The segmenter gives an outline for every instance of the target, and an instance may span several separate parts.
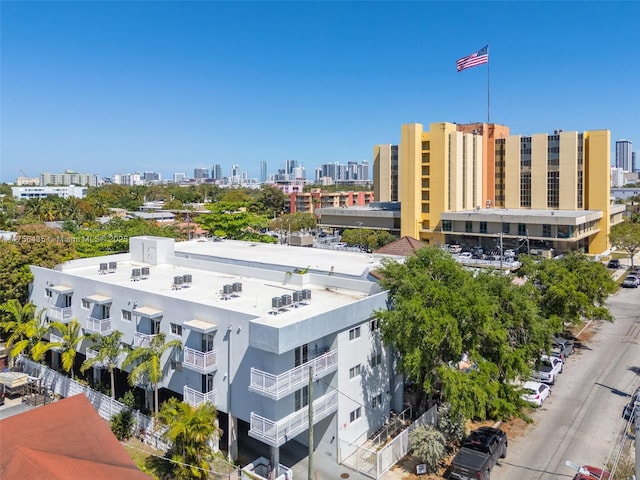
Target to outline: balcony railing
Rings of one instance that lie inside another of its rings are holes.
[[[146,334],[139,332],[135,332],[133,339],[133,347],[135,348],[139,347],[148,348],[152,340],[156,335],[154,334]]]
[[[209,402],[214,405],[216,401],[216,391],[214,390],[206,393],[202,393],[194,389],[184,385],[183,395],[184,393],[184,401],[193,407],[197,407],[205,402]]]
[[[320,377],[337,370],[337,350],[332,350],[301,365],[279,375],[274,375],[251,367],[251,380],[249,388],[250,390],[265,396],[278,400],[307,384],[309,379],[309,367],[313,367],[313,373],[314,377]]]
[[[65,322],[69,322],[72,317],[72,307],[64,307],[50,306],[48,310],[47,316],[51,319],[58,321]]]
[[[87,330],[99,333],[99,334],[104,335],[110,333],[112,330],[112,325],[111,318],[101,319],[96,318],[92,317],[87,317]]]
[[[51,333],[50,336],[50,343],[61,343],[63,339],[61,336]],[[51,348],[56,351],[60,351],[62,349],[59,347],[58,347]]]
[[[89,348],[87,348],[86,353],[86,360],[89,360],[94,358],[97,356],[98,352]],[[94,363],[93,366],[97,368],[102,368],[106,366],[107,362],[106,360],[102,360],[104,361]]]
[[[217,368],[217,352],[214,350],[207,352],[202,352],[185,346],[183,353],[183,366],[204,373],[211,372]]]
[[[263,442],[275,447],[279,447],[308,428],[308,406],[291,414],[277,421],[270,420],[252,412],[250,418],[250,426],[249,435]],[[335,390],[319,398],[313,402],[313,416],[314,424],[325,418],[337,410],[338,404],[338,392]]]

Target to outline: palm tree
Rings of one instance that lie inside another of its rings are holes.
[[[165,343],[165,333],[159,333],[151,339],[149,347],[138,347],[131,351],[123,362],[122,367],[126,368],[132,365],[134,366],[128,376],[129,384],[133,386],[146,377],[154,389],[154,410],[157,415],[158,412],[158,385],[162,380],[164,376],[164,369],[160,359],[166,351],[175,349],[182,350],[182,342],[176,339]]]
[[[130,350],[121,342],[122,331],[115,331],[107,336],[98,335],[87,336],[96,342],[91,348],[97,352],[95,357],[86,359],[79,370],[84,373],[88,369],[95,366],[100,366],[100,368],[107,368],[110,374],[111,386],[111,397],[115,400],[115,370],[118,365],[118,360],[121,354]]]
[[[181,479],[207,479],[211,468],[211,464],[214,457],[214,450],[212,446],[212,440],[218,438],[220,433],[215,421],[217,414],[216,407],[208,401],[195,408],[172,397],[162,405],[160,412],[157,416],[159,422],[167,427],[163,436],[172,446],[167,456],[172,457],[173,474],[172,478]]]
[[[17,325],[9,337],[6,342],[6,346],[9,350],[11,358],[26,352],[35,362],[40,362],[46,352],[55,346],[43,339],[50,329],[49,323],[44,315],[45,309],[41,309],[36,315],[26,322]]]
[[[69,323],[55,322],[51,322],[51,327],[63,334],[61,340],[57,342],[51,342],[52,348],[59,349],[61,357],[63,370],[69,374],[72,379],[74,377],[73,368],[78,348],[85,337],[81,332],[81,325],[76,319],[72,319]]]
[[[34,318],[36,308],[34,304],[30,302],[23,305],[16,299],[11,299],[0,305],[0,311],[4,314],[0,324],[5,333],[10,332],[11,344],[22,339],[24,334],[23,325]],[[14,334],[17,330],[19,336],[15,337]],[[14,356],[10,354],[10,361],[12,361]]]

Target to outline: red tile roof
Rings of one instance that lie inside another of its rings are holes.
[[[139,470],[124,448],[112,433],[107,422],[101,418],[84,395],[80,394],[5,419],[0,421],[0,477],[4,480],[44,479],[53,480],[69,480],[76,479],[107,480],[119,479],[128,480],[148,480],[152,478]]]
[[[417,250],[427,245],[413,237],[405,236],[379,249],[373,253],[382,254],[404,256],[408,256],[412,254]]]

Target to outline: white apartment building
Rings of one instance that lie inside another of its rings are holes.
[[[87,187],[81,186],[70,185],[68,186],[28,186],[12,187],[12,196],[17,199],[45,198],[49,196],[57,196],[66,199],[72,197],[81,198],[85,198],[87,193]]]
[[[153,336],[163,331],[168,339],[180,339],[184,346],[182,353],[164,359],[167,374],[161,385],[194,406],[209,400],[217,406],[221,428],[232,433],[227,444],[232,458],[237,458],[237,432],[248,431],[248,435],[270,446],[271,465],[279,465],[280,452],[292,439],[308,446],[308,407],[313,406],[314,446],[341,462],[387,421],[391,410],[402,411],[403,377],[396,373],[394,356],[382,343],[374,311],[387,308],[387,294],[368,273],[380,265],[381,256],[237,241],[194,241],[175,243],[173,239],[154,237],[130,238],[130,253],[70,261],[52,269],[32,267],[34,278],[31,299],[38,309],[46,308],[48,318],[66,322],[77,318],[86,333],[97,332],[106,335],[115,330],[123,332],[123,341],[134,348],[147,345]],[[79,350],[91,354],[87,340]],[[309,392],[309,372],[314,380]]]

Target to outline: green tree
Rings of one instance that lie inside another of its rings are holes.
[[[614,291],[615,283],[611,278],[605,267],[599,262],[593,262],[583,254],[577,253],[570,253],[559,259],[546,259],[536,262],[526,256],[522,261],[521,274],[527,277],[538,289],[538,299],[542,316],[551,319],[555,318],[559,326],[564,322],[578,323],[584,319],[596,319],[612,321],[612,317],[605,304],[608,295]]]
[[[87,358],[83,363],[79,370],[84,373],[88,368],[95,367],[106,368],[110,374],[111,388],[111,397],[115,400],[115,370],[118,366],[119,359],[121,355],[129,352],[129,349],[121,341],[122,335],[121,331],[116,330],[109,335],[105,336],[97,334],[88,337],[96,343],[90,348],[96,352],[96,356],[92,358]]]
[[[0,303],[3,303],[11,299],[15,299],[22,303],[26,303],[29,296],[29,286],[33,279],[33,275],[27,262],[15,244],[20,241],[18,237],[17,242],[4,241],[0,240]]]
[[[14,331],[21,332],[24,336],[24,325],[34,318],[36,309],[34,304],[30,302],[23,305],[18,299],[10,299],[0,305],[0,312],[2,312],[1,321],[1,327],[4,332],[9,334],[10,339]],[[9,360],[12,365],[14,356],[10,354]],[[15,342],[17,338],[12,341]]]
[[[75,258],[76,254],[72,236],[65,232],[39,224],[32,225],[24,225],[18,228],[15,244],[22,256],[23,263],[27,265],[35,265],[48,268],[52,268],[68,260]]]
[[[6,341],[6,348],[9,349],[10,355],[14,358],[21,354],[26,354],[33,360],[37,362],[41,362],[46,352],[52,349],[54,345],[44,339],[50,328],[45,316],[45,310],[43,309],[27,322],[17,325]]]
[[[271,222],[270,226],[271,230],[280,231],[296,232],[304,230],[312,230],[316,228],[317,224],[317,219],[313,213],[298,212],[294,214],[286,214],[282,215]]]
[[[640,249],[640,223],[638,223],[627,220],[610,228],[609,239],[610,243],[616,247],[626,251],[629,255],[632,267],[634,264],[634,256]]]
[[[80,345],[85,337],[82,333],[82,329],[80,324],[76,319],[72,319],[69,323],[55,322],[51,322],[51,327],[61,334],[61,340],[57,342],[52,342],[51,348],[59,351],[62,363],[63,370],[68,373],[71,378],[75,377],[73,369],[77,352]]]
[[[165,343],[165,333],[159,333],[151,339],[149,347],[139,347],[131,350],[123,362],[122,369],[134,366],[128,376],[129,384],[132,386],[146,378],[150,383],[154,390],[154,405],[155,413],[158,413],[158,385],[164,377],[164,366],[162,363],[162,357],[165,352],[176,349],[181,350],[182,346],[181,341],[176,339]]]
[[[194,221],[215,236],[238,240],[257,241],[273,242],[275,240],[267,235],[260,234],[260,230],[268,225],[268,219],[264,216],[248,212],[246,203],[237,203],[219,202],[208,207],[211,213],[201,215]]]
[[[213,441],[219,437],[219,432],[215,421],[217,414],[215,406],[210,403],[206,402],[195,408],[172,397],[162,405],[157,417],[160,423],[167,427],[164,433],[164,437],[172,446],[167,455],[172,461],[173,478],[181,480],[202,479],[207,479],[212,468],[212,462],[216,455],[212,447]]]
[[[275,217],[281,212],[282,212],[285,206],[285,201],[287,197],[282,190],[272,185],[263,184],[257,194],[255,201],[255,212],[262,214],[270,218]]]

